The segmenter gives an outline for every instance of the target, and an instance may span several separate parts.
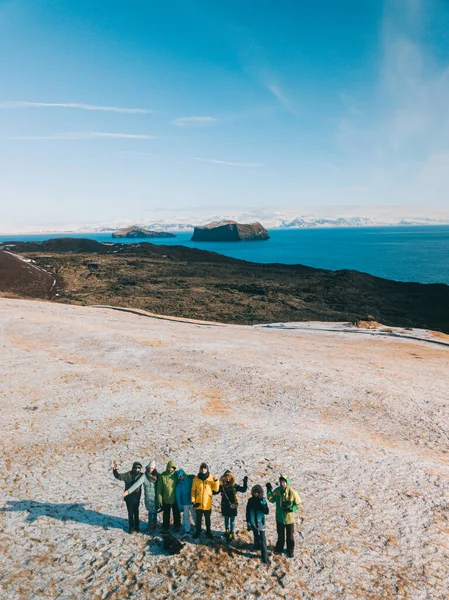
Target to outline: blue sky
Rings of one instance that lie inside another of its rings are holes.
[[[198,214],[224,214],[242,210],[279,210],[293,213],[343,211],[369,215],[390,206],[401,212],[440,211],[448,207],[449,159],[449,5],[447,0],[333,0],[302,1],[234,0],[101,1],[65,0],[0,0],[0,229],[129,219],[134,220]]]

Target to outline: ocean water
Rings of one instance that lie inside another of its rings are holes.
[[[416,226],[352,228],[269,230],[271,239],[267,241],[249,242],[232,242],[202,243],[190,241],[191,232],[178,233],[176,238],[153,239],[152,243],[168,245],[183,245],[216,252],[229,256],[253,262],[299,264],[332,270],[351,269],[394,280],[449,284],[449,226]],[[90,238],[102,242],[134,243],[146,240],[113,240],[110,234],[42,234],[40,235],[18,235],[0,236],[0,241],[20,240],[25,241],[40,241],[51,238],[62,237]]]

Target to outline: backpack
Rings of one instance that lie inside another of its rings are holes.
[[[177,554],[181,551],[185,544],[181,542],[171,534],[165,534],[163,540],[163,547],[168,553],[172,555]]]

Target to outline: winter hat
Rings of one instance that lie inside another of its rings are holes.
[[[135,470],[136,468],[140,468],[140,469],[142,468],[142,464],[139,462],[137,461],[133,463],[132,469]]]
[[[151,460],[149,464],[146,467],[147,471],[148,469],[152,469],[155,470],[156,468],[156,464],[155,460]]]
[[[264,495],[264,492],[262,486],[258,484],[257,484],[253,486],[251,490],[251,495],[254,496],[254,494],[256,491],[261,499]]]
[[[201,462],[200,469],[200,470],[204,468],[208,470],[209,470],[209,468],[207,464],[208,463],[203,462],[202,464]]]

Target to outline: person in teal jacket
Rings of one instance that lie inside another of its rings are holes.
[[[162,533],[168,533],[169,529],[171,511],[173,515],[175,531],[180,531],[181,527],[180,518],[180,514],[176,499],[176,487],[178,480],[178,474],[176,470],[176,465],[174,461],[170,460],[167,464],[166,469],[158,478],[157,491],[157,495],[158,507],[163,509],[163,529]]]
[[[191,500],[191,493],[192,483],[194,478],[194,474],[186,474],[184,470],[180,469],[178,471],[178,481],[176,487],[176,497],[178,508],[183,515],[183,520],[184,530],[186,533],[190,532],[192,518],[195,523],[195,512]]]
[[[291,559],[294,555],[294,549],[295,545],[294,538],[294,526],[295,520],[294,513],[298,511],[301,504],[301,500],[297,492],[291,486],[289,477],[281,474],[279,480],[279,486],[273,490],[271,483],[266,483],[267,493],[267,497],[269,501],[276,504],[276,525],[278,538],[275,549],[275,553],[282,554],[285,544],[285,540],[287,540],[287,556]]]

